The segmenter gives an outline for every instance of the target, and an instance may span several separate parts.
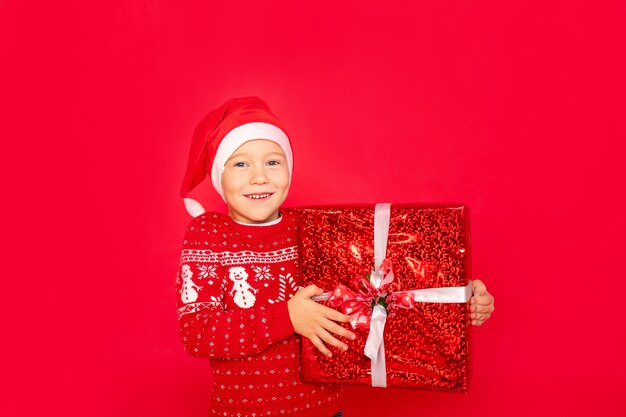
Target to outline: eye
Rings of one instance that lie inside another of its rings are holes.
[[[276,166],[281,164],[281,162],[277,160],[271,160],[266,163],[271,166]]]
[[[245,162],[235,162],[233,165],[233,167],[237,167],[242,168],[246,166]]]

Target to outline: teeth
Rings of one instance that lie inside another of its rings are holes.
[[[260,199],[269,197],[271,195],[269,194],[260,194],[256,195],[248,195],[248,198],[256,199]]]

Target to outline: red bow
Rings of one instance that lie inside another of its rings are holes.
[[[405,307],[404,295],[409,293],[387,294],[387,289],[394,279],[391,261],[386,258],[381,264],[379,271],[375,271],[369,274],[367,278],[363,277],[354,279],[351,284],[351,288],[341,284],[337,285],[333,290],[328,298],[328,302],[330,306],[352,316],[350,323],[354,329],[369,330],[373,305],[379,304],[388,309],[397,307]],[[378,278],[381,282],[377,288],[371,281]],[[412,298],[409,303],[413,303]]]

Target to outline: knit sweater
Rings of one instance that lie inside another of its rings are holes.
[[[295,333],[289,317],[287,302],[298,289],[298,259],[295,212],[283,210],[281,222],[265,226],[241,225],[223,214],[206,213],[193,219],[186,230],[177,282],[178,293],[177,302],[180,333],[186,350],[195,357],[209,357],[215,380],[211,404],[211,416],[249,417],[295,415],[331,417],[339,410],[339,388],[335,385],[302,382],[300,378],[300,339]]]

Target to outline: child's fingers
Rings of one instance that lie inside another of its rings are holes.
[[[332,320],[336,322],[343,322],[345,323],[350,321],[350,316],[342,313],[329,307],[324,306],[320,305],[324,309],[323,313],[326,318]]]
[[[485,321],[490,318],[491,314],[489,313],[473,313],[469,316],[474,320]]]
[[[488,319],[488,316],[487,318],[481,319],[472,319],[471,323],[472,323],[473,326],[480,326],[484,324]]]
[[[319,337],[315,335],[316,336],[313,336],[309,339],[312,343],[320,352],[326,356],[330,357],[332,354],[330,351]]]
[[[474,299],[476,304],[485,305],[487,305],[493,303],[494,299],[493,298],[490,294],[486,294],[484,295],[480,295],[472,297],[472,299]]]
[[[484,313],[492,313],[494,309],[494,308],[493,304],[481,305],[483,304],[474,304],[470,306],[470,311],[473,312],[486,314]]]
[[[320,327],[317,334],[320,339],[324,342],[329,345],[344,351],[348,349],[347,345],[336,338],[330,333],[324,329]]]
[[[339,336],[341,336],[351,340],[353,340],[357,337],[354,333],[330,320],[328,320],[321,325],[328,331]]]

